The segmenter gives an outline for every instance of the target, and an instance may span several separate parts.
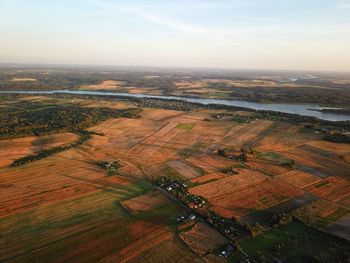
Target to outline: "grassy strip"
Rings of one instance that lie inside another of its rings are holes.
[[[89,139],[90,139],[92,133],[93,134],[97,134],[92,132],[91,132],[83,130],[82,131],[78,131],[77,134],[79,135],[79,139],[76,141],[70,144],[69,145],[56,147],[49,149],[42,150],[36,153],[37,154],[30,155],[20,158],[16,160],[10,164],[11,167],[15,167],[19,166],[35,161],[46,158],[47,157],[56,153],[57,153],[68,150],[72,148],[82,144]]]
[[[181,129],[187,131],[191,131],[195,125],[194,123],[179,123],[176,127],[177,129]]]

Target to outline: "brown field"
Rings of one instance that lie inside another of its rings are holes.
[[[191,183],[195,183],[202,184],[215,180],[221,179],[226,177],[227,175],[223,173],[217,172],[213,172],[215,173],[210,173],[206,175],[195,178],[190,180]]]
[[[161,230],[154,233],[152,233],[144,238],[139,240],[127,247],[119,254],[114,255],[106,257],[103,261],[106,262],[127,262],[131,263],[142,262],[162,262],[166,263],[171,262],[177,263],[175,262],[203,262],[196,254],[191,253],[190,249],[186,246],[176,237],[169,230],[165,232],[167,230]]]
[[[175,82],[175,85],[182,88],[186,88],[190,87],[191,88],[200,87],[204,87],[205,85],[205,83],[199,82],[183,81],[178,81],[180,82]]]
[[[209,254],[203,257],[204,262],[209,263],[215,262],[218,263],[223,263],[227,261],[223,258],[213,254]]]
[[[187,164],[181,161],[170,161],[172,162],[167,162],[166,164],[173,169],[182,176],[187,179],[191,179],[200,176],[200,173],[193,168]]]
[[[146,157],[152,156],[155,162],[157,160],[162,162],[168,159],[175,157],[176,151],[180,145],[185,143],[180,141],[183,140],[187,137],[187,131],[181,129],[177,129],[176,127],[178,123],[174,122],[166,125],[146,139],[136,145],[129,150],[129,154],[135,155],[148,156]]]
[[[212,142],[218,141],[226,131],[224,127],[207,129],[213,125],[200,121],[204,118],[202,113],[194,113],[184,117],[182,112],[162,110],[145,110],[141,119],[111,119],[96,125],[89,129],[104,134],[104,136],[93,135],[91,139],[78,147],[20,167],[0,169],[0,227],[8,246],[0,251],[0,259],[15,259],[21,261],[30,254],[36,257],[41,262],[55,254],[58,262],[71,260],[79,255],[80,260],[111,258],[134,242],[143,239],[131,230],[136,229],[146,236],[150,235],[150,230],[155,231],[166,223],[161,213],[150,216],[153,225],[141,225],[136,221],[128,228],[129,223],[125,221],[126,211],[118,201],[128,205],[133,209],[138,210],[137,214],[150,213],[163,207],[161,200],[147,194],[135,199],[130,194],[137,190],[130,181],[130,176],[135,178],[146,175],[152,177],[157,170],[156,176],[164,175],[169,156],[177,156],[177,150],[183,147],[189,141],[200,141],[205,138]],[[160,241],[156,241],[143,251],[138,256],[147,256],[151,261],[155,259],[153,254],[160,248],[164,253],[164,261],[196,260],[195,255],[177,237]],[[93,163],[97,160],[113,161],[119,158],[123,165],[120,176],[107,177],[105,172]],[[175,128],[177,123],[199,123],[190,131]],[[3,229],[16,229],[15,227],[22,227],[16,231],[16,236],[11,232]],[[129,260],[133,262],[140,258],[131,256]],[[36,218],[41,218],[41,221],[33,221],[31,214]],[[176,217],[176,209],[170,209],[171,213]],[[171,141],[167,136],[174,134]],[[11,147],[18,149],[18,144]],[[24,220],[19,223],[20,217]],[[95,199],[91,202],[90,197]]]
[[[274,123],[275,122],[264,120],[258,120],[256,121],[252,121],[251,123],[247,124],[238,124],[234,125],[230,131],[226,134],[223,140],[224,144],[229,147],[240,147],[247,144],[254,145],[252,144],[258,143],[261,138],[259,138],[259,135],[269,129]]]
[[[318,228],[333,235],[337,236],[350,241],[349,226],[350,228],[350,214],[348,209],[341,207],[330,202],[322,199],[320,199],[294,211],[292,214],[301,220]]]
[[[52,100],[52,98],[44,96],[38,96],[40,95],[34,96],[30,95],[32,96],[22,96],[18,98],[18,100],[23,101],[25,101],[40,102]]]
[[[180,233],[180,238],[196,253],[200,255],[206,254],[219,246],[224,244],[228,242],[228,240],[218,232],[204,223],[198,223],[188,231]]]
[[[325,231],[332,234],[340,237],[349,241],[350,241],[350,233],[348,230],[350,226],[350,213],[347,213],[347,214],[343,216],[337,220],[332,224],[331,224],[325,228]]]
[[[15,160],[28,155],[31,155],[41,150],[52,148],[60,146],[65,145],[74,141],[77,140],[78,136],[72,133],[63,133],[59,134],[56,134],[40,136],[34,137],[36,136],[14,139],[4,140],[0,141],[0,168],[5,167],[11,164]]]
[[[13,78],[12,81],[15,82],[33,82],[38,80],[34,78],[33,78]]]
[[[202,142],[205,138],[207,143],[214,143],[219,141],[225,133],[227,127],[212,127],[212,124],[202,121],[202,116],[190,115],[185,117],[181,115],[173,117],[171,114],[169,117],[163,117],[160,121],[154,120],[154,113],[150,116],[145,116],[145,120],[142,120],[148,122],[148,127],[156,126],[158,130],[154,132],[132,147],[127,151],[128,155],[140,157],[139,162],[146,158],[148,164],[152,158],[152,164],[160,163],[170,159],[174,159],[178,157],[177,152],[181,149],[188,147],[188,142],[194,143]],[[181,123],[196,123],[196,125],[190,130],[175,128]],[[147,118],[152,118],[151,120],[147,121]],[[159,118],[156,114],[155,118]]]
[[[187,232],[188,228],[181,228],[180,238],[177,232],[176,218],[187,211],[155,189],[149,180],[164,176],[182,177],[194,185],[189,193],[202,196],[208,200],[210,209],[228,217],[240,217],[255,211],[270,208],[308,193],[316,194],[320,200],[305,204],[294,212],[299,218],[309,218],[313,222],[320,218],[347,226],[343,217],[350,204],[349,164],[346,158],[334,158],[334,155],[349,155],[349,146],[320,141],[319,135],[307,133],[297,126],[269,121],[254,121],[249,124],[240,124],[232,122],[202,121],[211,116],[214,110],[195,110],[187,112],[158,109],[143,109],[141,119],[109,119],[88,129],[104,135],[94,135],[82,145],[18,167],[5,167],[13,160],[40,150],[65,144],[77,139],[76,135],[67,133],[0,141],[0,262],[25,262],[29,261],[46,262],[188,262],[218,262],[212,251],[217,245],[227,242],[224,238],[207,225],[199,223]],[[273,152],[296,161],[299,171],[283,167],[276,162],[258,159],[253,155],[248,156],[247,169],[237,168],[238,174],[230,175],[221,173],[220,169],[230,167],[239,163],[217,155],[217,149],[233,147],[236,151],[244,144],[252,145],[261,152]],[[79,98],[70,102],[90,107],[126,108],[136,106],[131,103],[120,101],[86,100]],[[106,172],[95,164],[97,160],[112,161],[119,160],[122,165],[115,176],[107,176]],[[312,167],[330,175],[327,179],[322,179],[310,172],[300,170],[304,167]],[[188,155],[179,153],[185,150],[200,145],[200,150]],[[102,83],[111,88],[119,83]],[[192,124],[190,129],[185,124]],[[332,232],[339,232],[339,227]]]
[[[267,80],[260,79],[242,80],[220,79],[213,79],[191,80],[183,80],[174,82],[177,88],[170,94],[179,96],[188,95],[192,95],[205,98],[218,98],[227,99],[232,92],[236,89],[240,90],[246,88],[248,93],[250,89],[255,89],[257,88],[262,89],[266,92],[276,92],[282,89],[295,91],[295,89],[309,87],[315,89],[330,89],[325,86],[313,85],[309,85],[305,84],[301,85],[297,83],[289,82],[281,82],[276,77],[276,80],[266,79]],[[216,84],[225,84],[227,87],[224,89],[215,87]]]
[[[99,108],[104,107],[102,108],[120,109],[126,109],[135,108],[136,106],[135,104],[130,102],[124,101],[112,101],[114,102],[108,101],[98,102],[94,101],[87,102],[85,102],[84,105],[85,107],[94,108]]]
[[[128,181],[121,177],[106,177],[104,171],[91,164],[75,159],[70,159],[64,152],[54,157],[34,162],[28,165],[6,170],[0,172],[0,186],[2,190],[0,194],[2,201],[0,204],[0,213],[1,217],[16,213],[43,205],[56,202],[64,199],[79,196],[86,193],[97,191],[102,189],[121,185],[125,185]]]
[[[295,88],[300,87],[300,84],[294,83],[283,83],[278,81],[272,80],[257,79],[245,80],[238,80],[218,79],[206,79],[202,80],[205,81],[209,83],[224,83],[228,84],[232,86],[232,90],[234,87],[249,88],[256,87],[273,88],[277,87],[290,88]]]
[[[127,93],[136,94],[144,94],[159,95],[163,95],[163,90],[159,88],[155,87],[139,87],[125,86],[126,82],[122,81],[110,80],[105,80],[100,83],[101,84],[91,85],[81,85],[80,88],[82,90],[89,90],[100,91],[98,90],[106,91],[110,91]]]
[[[156,95],[158,96],[163,95],[163,90],[158,88],[150,87],[137,88],[135,87],[123,87],[123,91],[124,90],[131,94],[143,94]]]
[[[28,254],[32,258],[41,262],[46,262],[49,260],[53,262],[77,262],[98,261],[111,261],[116,262],[116,259],[122,258],[126,261],[137,258],[144,253],[149,253],[151,258],[155,251],[154,248],[163,247],[162,252],[169,255],[173,253],[179,257],[194,259],[195,255],[186,247],[172,238],[164,244],[163,242],[175,235],[166,228],[166,227],[147,222],[139,221],[130,221],[127,216],[115,204],[117,196],[112,194],[113,198],[107,202],[103,200],[96,198],[96,201],[82,199],[76,204],[78,206],[67,211],[63,210],[59,211],[47,208],[42,213],[41,222],[35,219],[35,215],[41,215],[37,213],[28,218],[28,214],[24,218],[30,220],[30,224],[19,221],[21,227],[15,226],[12,219],[10,227],[17,230],[16,236],[23,241],[18,245],[18,239],[7,238],[14,236],[8,230],[1,229],[8,246],[2,246],[0,253],[2,258],[14,260],[21,262],[28,260]],[[90,208],[85,206],[88,200],[91,204]],[[61,206],[64,210],[66,203]],[[54,214],[49,218],[46,215]],[[66,218],[61,216],[66,214]],[[26,225],[28,229],[23,229]],[[94,194],[92,197],[98,197]]]
[[[331,176],[326,179],[323,179],[320,183],[316,184],[314,184],[306,189],[306,190],[323,198],[327,200],[332,202],[336,202],[350,195],[350,184],[349,180],[344,179],[340,177],[335,176]]]
[[[171,95],[197,94],[206,94],[201,96],[202,97],[211,98],[209,97],[218,98],[227,98],[227,94],[231,93],[233,91],[237,88],[242,89],[240,88],[248,89],[255,88],[259,87],[268,90],[272,90],[277,88],[292,89],[308,86],[311,88],[320,88],[324,89],[327,88],[323,86],[311,85],[307,85],[305,84],[301,85],[297,83],[287,82],[280,82],[277,78],[276,80],[266,79],[237,80],[225,79],[215,79],[207,78],[209,79],[195,80],[183,80],[175,82],[176,90]],[[224,84],[228,85],[228,89],[224,90],[211,85],[215,84]]]
[[[101,83],[96,85],[82,85],[80,88],[80,89],[85,90],[103,90],[114,91],[118,90],[119,87],[124,84],[124,82],[112,80],[106,80]]]
[[[207,173],[211,173],[217,170],[218,169],[210,165],[204,161],[199,157],[189,157],[191,158],[187,158],[186,161],[187,162],[194,166],[195,166],[201,169]]]
[[[217,171],[220,169],[232,166],[236,164],[238,162],[227,159],[219,157],[203,156],[202,157],[188,158],[187,157],[186,161],[199,168],[207,173],[209,173]]]
[[[310,221],[314,221],[316,219],[321,218],[325,218],[339,208],[338,206],[328,201],[321,199],[316,201],[315,201],[303,207],[296,210],[293,214],[304,220]]]
[[[66,154],[76,160],[65,159],[61,156],[54,157],[50,164],[47,159],[32,163],[26,167],[20,167],[13,171],[1,174],[1,182],[3,187],[1,193],[1,208],[0,229],[3,238],[0,242],[0,259],[15,260],[21,262],[30,255],[40,262],[45,262],[55,254],[55,262],[72,261],[85,262],[89,260],[97,261],[123,251],[130,244],[150,235],[155,231],[164,228],[168,219],[161,214],[155,217],[160,221],[154,220],[150,222],[129,220],[129,215],[117,201],[125,199],[132,200],[134,206],[139,212],[152,210],[159,207],[161,196],[150,193],[134,198],[129,197],[140,191],[139,187],[120,176],[106,177],[104,172],[78,159],[78,153]],[[193,254],[187,249],[180,245],[176,247],[170,245],[175,242],[171,240],[161,245],[167,248],[169,253],[173,251],[180,256],[194,258]],[[159,245],[156,238],[154,244],[148,243],[150,250]],[[174,206],[170,211],[181,213],[178,208]],[[141,205],[137,201],[147,200],[147,205]],[[145,248],[143,253],[149,253],[149,249]],[[51,170],[44,170],[44,164]]]
[[[222,208],[224,213],[227,217],[228,211],[231,211],[231,215],[238,218],[256,210],[262,210],[301,194],[303,192],[287,184],[275,179],[268,178],[238,189],[236,191],[209,198],[209,202],[213,205],[213,210],[220,213]]]
[[[242,170],[239,174],[231,176],[202,185],[194,187],[190,189],[190,193],[196,195],[200,195],[208,199],[213,198],[220,196],[227,195],[244,187],[251,184],[262,180],[266,180],[268,177],[258,172],[249,170]]]
[[[272,133],[269,134],[262,139],[257,146],[257,150],[262,151],[275,151],[273,152],[287,151],[295,148],[311,141],[319,138],[318,136],[312,133],[302,133],[299,131],[303,128],[300,126],[296,126],[291,124],[285,123],[278,123],[277,126]]]
[[[224,168],[238,164],[238,162],[224,158],[216,156],[217,157],[208,156],[204,156],[199,158],[200,160],[201,161],[207,164],[216,169],[220,169]]]
[[[145,235],[121,250],[118,254],[113,254],[108,256],[103,260],[106,262],[129,262],[133,258],[137,257],[145,251],[167,240],[171,240],[174,236],[172,232],[165,228],[161,228]]]
[[[333,143],[328,141],[322,140],[314,140],[316,141],[312,141],[305,144],[316,147],[325,151],[330,151],[340,155],[346,154],[350,153],[350,149],[349,145],[340,143]]]
[[[350,207],[350,195],[345,195],[344,197],[337,201],[337,203],[349,209]]]
[[[291,151],[283,152],[283,155],[290,159],[294,160],[298,163],[302,165],[311,167],[323,173],[330,175],[337,175],[345,177],[349,176],[350,164],[338,159],[334,159],[324,156],[323,157],[320,153],[316,153],[309,150],[298,148],[296,148]]]
[[[273,176],[285,173],[289,171],[291,169],[286,167],[263,160],[255,159],[248,158],[248,160],[246,163],[250,168],[258,171],[263,173],[267,175]]]
[[[169,201],[165,196],[165,195],[158,191],[154,191],[143,195],[138,196],[134,198],[121,202],[121,203],[125,209],[132,213],[143,212],[151,211],[152,210],[165,204],[169,202]]]
[[[96,235],[98,232],[111,231],[119,225],[113,224],[113,221],[122,220],[125,216],[121,210],[114,206],[114,201],[121,196],[116,193],[100,191],[88,194],[82,194],[75,198],[61,200],[53,204],[43,205],[34,209],[0,219],[0,227],[3,239],[1,241],[0,257],[19,261],[28,260],[28,254],[40,261],[44,262],[44,259],[56,255],[55,261],[58,262],[73,255],[85,247],[85,251],[94,241],[96,245],[102,241],[101,234]],[[68,247],[73,245],[77,251],[67,250]],[[105,210],[107,212],[102,216],[98,213]],[[39,248],[46,247],[44,251],[37,251]],[[107,248],[105,243],[105,247],[100,247],[100,249],[111,249],[111,247]],[[96,254],[103,252],[101,251],[93,251]],[[67,251],[60,255],[60,251]],[[14,235],[11,231],[16,231]]]
[[[104,134],[106,136],[94,136],[93,140],[87,142],[84,146],[84,153],[89,159],[100,160],[118,157],[119,158],[131,155],[136,164],[144,159],[154,158],[152,156],[148,156],[140,152],[132,154],[134,147],[138,147],[141,143],[157,131],[161,127],[162,123],[148,120],[120,119],[112,119],[92,127],[91,130]],[[125,157],[125,161],[129,160]]]
[[[302,189],[320,182],[321,180],[320,178],[315,176],[311,174],[296,170],[294,170],[289,172],[281,174],[276,177],[277,178],[287,183]]]

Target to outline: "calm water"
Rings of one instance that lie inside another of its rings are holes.
[[[99,91],[65,90],[57,90],[55,91],[0,91],[0,94],[61,94],[84,95],[114,96],[123,97],[145,98],[168,99],[182,101],[192,102],[201,104],[206,105],[211,104],[231,106],[241,107],[248,108],[256,110],[265,110],[288,113],[310,116],[316,117],[320,119],[332,121],[350,121],[350,115],[342,114],[327,113],[323,112],[315,111],[316,110],[325,109],[317,104],[304,104],[282,103],[261,103],[238,100],[207,99],[195,98],[188,98],[172,96],[160,96],[140,94],[133,94],[109,92]]]

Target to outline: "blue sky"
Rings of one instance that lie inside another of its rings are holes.
[[[88,64],[209,67],[275,69],[337,70],[350,71],[350,0],[161,0],[69,0],[0,0],[0,62],[28,63]]]

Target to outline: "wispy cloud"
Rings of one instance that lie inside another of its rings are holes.
[[[275,46],[284,46],[288,47],[308,45],[307,46],[333,45],[332,40],[327,38],[325,41],[318,41],[322,36],[331,35],[336,35],[340,36],[349,33],[350,27],[346,25],[342,26],[338,25],[330,26],[306,24],[303,28],[298,24],[282,24],[277,18],[273,19],[266,17],[260,17],[245,15],[237,15],[236,11],[232,16],[231,22],[236,21],[238,22],[228,27],[224,25],[214,27],[208,24],[189,22],[176,15],[182,12],[175,12],[171,8],[169,11],[168,0],[166,5],[154,7],[154,3],[145,1],[137,4],[122,4],[105,0],[82,0],[97,7],[98,7],[100,12],[115,15],[122,15],[132,17],[155,25],[186,34],[186,38],[191,38],[191,36],[216,43],[221,46],[235,46],[239,45],[243,46],[249,43],[253,43],[258,46],[266,46],[272,48]],[[208,7],[208,13],[214,5],[217,8],[226,8],[224,7],[237,8],[258,4],[255,0],[243,0],[230,1],[226,0],[216,1],[208,1],[190,0],[187,7],[186,1],[182,1],[186,8],[195,8],[199,6],[204,9]],[[171,1],[169,5],[176,3]],[[179,7],[179,1],[175,1]],[[248,21],[253,23],[244,23]],[[310,10],[303,10],[306,12]],[[311,9],[313,11],[317,10]]]
[[[159,13],[152,10],[146,5],[129,5],[114,3],[102,0],[83,0],[98,7],[104,12],[135,17],[144,21],[184,33],[191,34],[195,34],[202,37],[220,41],[224,44],[229,45],[244,45],[239,39],[247,37],[254,40],[254,39],[260,43],[273,43],[279,45],[291,45],[290,43],[278,40],[275,40],[266,36],[260,38],[258,35],[265,32],[270,32],[280,28],[277,20],[253,17],[233,16],[233,19],[240,20],[268,23],[268,25],[250,26],[244,26],[240,25],[235,28],[215,28],[185,21],[184,20],[165,13]],[[213,4],[213,2],[200,2],[201,9],[203,6],[210,7],[216,6],[218,7],[229,6],[232,8],[236,8],[255,3],[253,0],[238,0],[234,1],[218,1]],[[190,1],[193,9],[196,3],[198,7],[199,2],[195,1]]]
[[[185,22],[181,20],[166,14],[152,13],[154,12],[147,11],[145,6],[135,5],[129,5],[113,3],[108,2],[99,0],[86,0],[87,3],[93,4],[98,7],[107,12],[122,15],[126,15],[131,16],[142,19],[150,23],[156,24],[162,26],[164,26],[176,30],[189,33],[204,33],[208,30],[204,27]]]

